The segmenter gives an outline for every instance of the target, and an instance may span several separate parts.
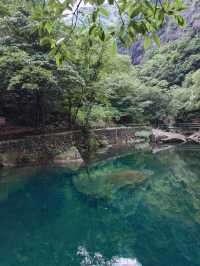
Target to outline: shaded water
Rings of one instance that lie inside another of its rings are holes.
[[[182,148],[165,151],[155,154],[148,152],[135,152],[117,159],[102,162],[78,172],[71,172],[63,168],[30,168],[7,170],[1,170],[0,189],[0,266],[56,266],[101,265],[164,266],[200,266],[200,149],[183,147]]]

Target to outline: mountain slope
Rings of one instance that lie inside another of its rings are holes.
[[[187,23],[186,27],[181,29],[181,28],[177,26],[175,22],[171,21],[171,20],[166,23],[166,25],[159,34],[161,41],[162,46],[175,40],[179,39],[185,35],[190,35],[195,36],[196,34],[197,36],[200,31],[200,0],[187,0],[186,3],[188,7],[189,8],[185,11],[184,16],[186,19]],[[128,51],[122,47],[118,48],[121,53],[129,53],[132,59],[133,64],[140,64],[140,63],[145,61],[145,60],[152,51],[152,49],[146,52],[144,51],[143,47],[143,43],[144,42],[140,41],[134,44]]]

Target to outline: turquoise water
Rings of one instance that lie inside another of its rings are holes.
[[[134,152],[118,158],[107,160],[77,172],[73,172],[63,168],[49,168],[45,167],[4,170],[0,171],[0,266],[63,266],[94,265],[171,266],[200,266],[200,149],[191,147],[183,147],[178,149],[167,150],[154,154],[150,152]]]

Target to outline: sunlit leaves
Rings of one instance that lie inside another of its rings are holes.
[[[154,1],[147,0],[137,1],[125,0],[111,1],[107,3],[105,0],[83,0],[77,1],[65,0],[61,1],[57,0],[50,0],[48,1],[41,1],[41,4],[30,5],[30,10],[31,18],[35,27],[35,31],[40,37],[40,44],[53,50],[50,53],[50,57],[54,56],[56,62],[61,63],[65,58],[69,58],[70,54],[68,50],[68,45],[71,38],[81,39],[84,36],[79,34],[79,30],[83,27],[85,30],[85,36],[89,35],[88,42],[88,46],[92,46],[97,42],[104,42],[111,38],[120,40],[124,47],[128,47],[139,38],[144,39],[144,46],[146,50],[153,42],[159,47],[160,41],[156,34],[164,24],[168,16],[172,17],[176,21],[178,25],[182,27],[185,25],[185,21],[181,14],[185,7],[182,0],[176,0],[170,1],[166,0],[152,2]],[[110,27],[105,26],[104,21],[105,19],[109,21],[110,17],[109,10],[105,4],[113,5],[117,16],[117,23],[115,23]],[[89,3],[90,5],[89,11],[85,13],[83,7],[83,5]],[[0,14],[1,12],[1,4],[0,6]],[[75,58],[72,53],[72,58]]]
[[[133,17],[138,16],[141,11],[141,6],[139,5],[133,4],[129,6],[128,10],[128,14],[130,19],[135,18]]]
[[[44,29],[46,29],[50,35],[50,33],[51,33],[53,29],[53,25],[51,23],[47,22],[44,27]]]
[[[100,6],[99,11],[102,16],[109,17],[109,10],[103,7],[101,7]]]
[[[145,49],[149,48],[151,44],[151,40],[149,36],[146,35],[144,38],[144,47]]]
[[[5,4],[4,5],[1,1],[0,3],[0,17],[3,17],[9,15],[9,11]]]
[[[157,35],[153,34],[153,39],[158,48],[160,48],[160,39]]]
[[[180,27],[184,27],[186,25],[186,21],[185,20],[182,16],[178,15],[174,18],[176,18],[177,22]]]
[[[117,51],[117,45],[115,40],[113,40],[111,47],[111,53],[114,57],[116,55]]]

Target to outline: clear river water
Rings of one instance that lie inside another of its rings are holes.
[[[178,147],[156,153],[148,151],[138,151],[93,164],[84,169],[77,171],[68,170],[63,167],[30,167],[4,170],[0,170],[0,266],[85,266],[89,265],[100,266],[200,266],[200,150],[198,146],[180,146]]]

